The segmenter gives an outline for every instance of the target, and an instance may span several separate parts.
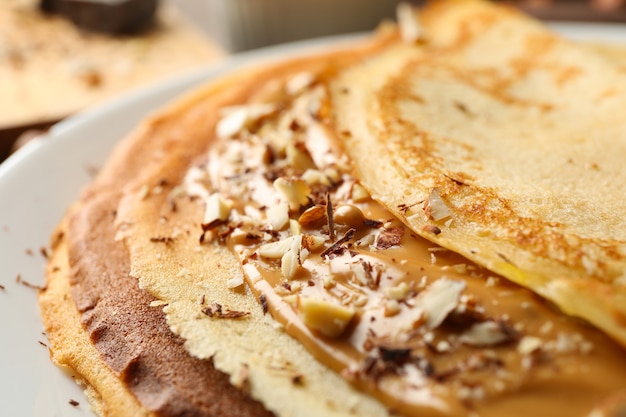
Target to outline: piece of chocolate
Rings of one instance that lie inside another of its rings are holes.
[[[146,29],[152,24],[159,0],[40,0],[40,9],[48,13],[57,13],[68,18],[78,26],[87,30],[116,34],[130,34],[139,32]]]

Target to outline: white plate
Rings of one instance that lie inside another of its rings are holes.
[[[241,54],[219,65],[184,75],[123,97],[60,123],[52,129],[45,139],[32,142],[0,165],[0,283],[4,288],[0,293],[0,415],[13,417],[28,416],[72,417],[92,415],[82,392],[70,377],[50,363],[47,348],[39,343],[46,341],[39,315],[36,291],[16,282],[17,276],[34,285],[43,285],[45,260],[39,249],[48,246],[48,239],[66,209],[77,197],[80,190],[91,178],[89,172],[102,164],[115,142],[124,135],[145,116],[191,87],[254,61],[272,59],[324,47],[329,43],[350,41],[350,37],[343,37],[294,43]],[[626,42],[626,26],[616,25],[554,24],[555,28],[570,36],[578,38]],[[69,404],[71,399],[80,402],[76,407]]]

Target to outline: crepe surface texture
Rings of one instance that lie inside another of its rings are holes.
[[[624,408],[626,383],[623,249],[619,170],[624,125],[619,110],[626,79],[616,57],[564,40],[512,9],[469,0],[434,2],[415,15],[403,10],[400,28],[384,27],[374,35],[332,51],[252,66],[213,80],[151,116],[120,144],[92,184],[84,190],[55,235],[46,288],[40,299],[55,362],[76,369],[88,387],[99,415],[194,416],[262,415],[291,416],[471,416],[526,415],[539,409],[549,415],[614,416]],[[602,332],[568,315],[586,319]]]
[[[342,75],[334,87],[340,129],[346,133],[347,152],[352,156],[361,181],[385,206],[423,236],[457,252],[551,300],[565,312],[586,319],[626,345],[626,249],[623,156],[626,151],[626,122],[622,110],[626,102],[626,73],[609,59],[559,37],[538,23],[507,8],[494,8],[485,3],[448,1],[426,10],[420,20],[428,49],[400,48]],[[435,215],[424,209],[431,199],[446,206]],[[350,89],[351,94],[342,94],[341,89]]]

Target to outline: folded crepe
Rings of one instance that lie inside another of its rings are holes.
[[[617,163],[611,155],[619,145],[619,117],[607,111],[619,102],[619,65],[606,55],[559,38],[538,23],[510,9],[470,0],[433,2],[417,15],[404,8],[400,28],[386,28],[346,49],[254,67],[212,82],[146,121],[118,147],[98,177],[69,212],[54,241],[46,288],[40,299],[55,362],[75,369],[90,388],[91,398],[103,415],[327,415],[514,416],[537,412],[556,415],[616,415],[623,409],[626,374],[619,265],[618,211],[620,198],[595,194],[601,186],[622,187],[616,178],[602,175]],[[594,148],[585,139],[601,143],[613,133],[613,148]]]

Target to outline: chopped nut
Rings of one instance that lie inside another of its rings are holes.
[[[324,170],[324,173],[332,182],[336,184],[340,182],[341,178],[341,174],[337,169],[333,168],[328,168]]]
[[[444,277],[432,283],[423,291],[419,295],[416,303],[415,308],[421,309],[424,313],[426,324],[429,329],[437,328],[452,311],[457,307],[461,293],[465,289],[466,283],[461,281],[452,280]]]
[[[299,218],[298,221],[303,227],[314,227],[320,225],[326,221],[326,207],[321,205],[316,205],[305,210]]]
[[[304,324],[309,328],[318,331],[328,337],[335,338],[342,335],[355,314],[354,310],[331,302],[315,298],[307,298],[301,298],[300,305]]]
[[[440,196],[439,191],[435,188],[433,188],[424,203],[424,211],[427,217],[435,221],[439,221],[447,219],[451,216],[451,212],[449,208]]]
[[[301,206],[306,205],[309,201],[309,197],[311,193],[311,188],[306,182],[300,179],[286,178],[282,177],[275,180],[273,184],[275,189],[284,196],[289,203],[291,210],[298,210]]]
[[[291,249],[294,240],[298,238],[298,236],[292,236],[282,240],[265,244],[261,246],[258,250],[259,255],[263,257],[272,259],[276,259],[280,258]],[[300,239],[302,239],[300,234]]]
[[[309,250],[309,251],[313,251],[318,249],[322,247],[326,241],[325,237],[320,236],[308,235],[304,234],[306,235],[303,235],[303,239],[302,244],[304,249],[305,248]]]
[[[384,308],[384,314],[386,317],[390,317],[395,315],[399,313],[400,311],[400,304],[397,300],[393,299],[389,299],[391,300],[386,300]]]
[[[539,338],[531,336],[524,336],[519,342],[517,348],[518,352],[523,355],[528,355],[532,353],[541,348],[543,341]]]
[[[285,88],[288,94],[293,95],[297,95],[310,86],[315,82],[315,74],[308,72],[303,72],[298,74],[297,74],[287,81]]]
[[[472,327],[463,333],[459,339],[463,343],[472,346],[491,346],[511,341],[513,338],[513,330],[508,328],[501,322],[489,320],[484,322],[474,324]]]
[[[302,235],[292,236],[291,246],[287,252],[282,256],[281,261],[281,271],[284,277],[288,279],[293,278],[297,270],[301,266],[301,261]]]
[[[300,224],[297,220],[291,219],[289,220],[290,230],[293,236],[294,235],[298,235],[302,234],[302,228]]]
[[[248,113],[246,107],[239,107],[235,109],[231,109],[217,124],[216,129],[217,136],[220,138],[226,138],[231,137],[235,135],[241,131],[244,127],[246,123],[248,117]]]
[[[374,289],[378,287],[379,276],[377,280],[372,273],[374,269],[372,264],[363,260],[364,259],[359,259],[359,261],[355,263],[350,264],[350,268],[354,274],[354,276],[359,284]]]
[[[323,285],[325,289],[328,289],[334,287],[336,284],[336,282],[333,276],[331,275],[325,275],[323,278]]]
[[[409,294],[411,290],[409,286],[405,282],[401,282],[401,283],[393,287],[387,288],[384,291],[385,295],[391,299],[398,300],[402,300],[406,298]]]
[[[351,197],[353,202],[357,203],[364,202],[370,199],[370,196],[367,190],[361,185],[357,183],[356,183],[352,186],[351,193]]]
[[[450,343],[449,342],[445,340],[442,340],[438,342],[436,346],[436,350],[439,352],[446,352],[450,351],[451,347]]]
[[[332,185],[329,179],[325,174],[320,171],[316,169],[308,169],[301,175],[301,179],[305,181],[307,184],[312,185],[320,184],[328,186]]]
[[[254,104],[256,105],[236,106],[223,109],[225,114],[217,124],[216,129],[216,133],[219,138],[227,138],[235,136],[252,123],[276,110],[274,105],[268,104]]]
[[[289,204],[285,203],[279,203],[279,204],[269,207],[266,212],[268,222],[273,230],[282,230],[288,224],[289,220]]]
[[[287,162],[295,169],[302,171],[309,169],[314,169],[316,167],[307,150],[303,146],[299,146],[292,144],[288,144],[285,150]]]
[[[244,284],[244,279],[243,274],[239,273],[236,274],[236,275],[231,278],[227,281],[227,288],[232,289],[236,288]]]
[[[219,221],[225,221],[228,219],[232,207],[230,203],[223,199],[218,193],[214,193],[207,198],[205,204],[205,213],[203,223],[203,225],[211,225]]]
[[[344,204],[346,205],[341,205],[336,208],[333,213],[333,216],[335,223],[350,226],[348,227],[358,228],[363,226],[366,219],[365,216],[359,208],[353,205]]]

